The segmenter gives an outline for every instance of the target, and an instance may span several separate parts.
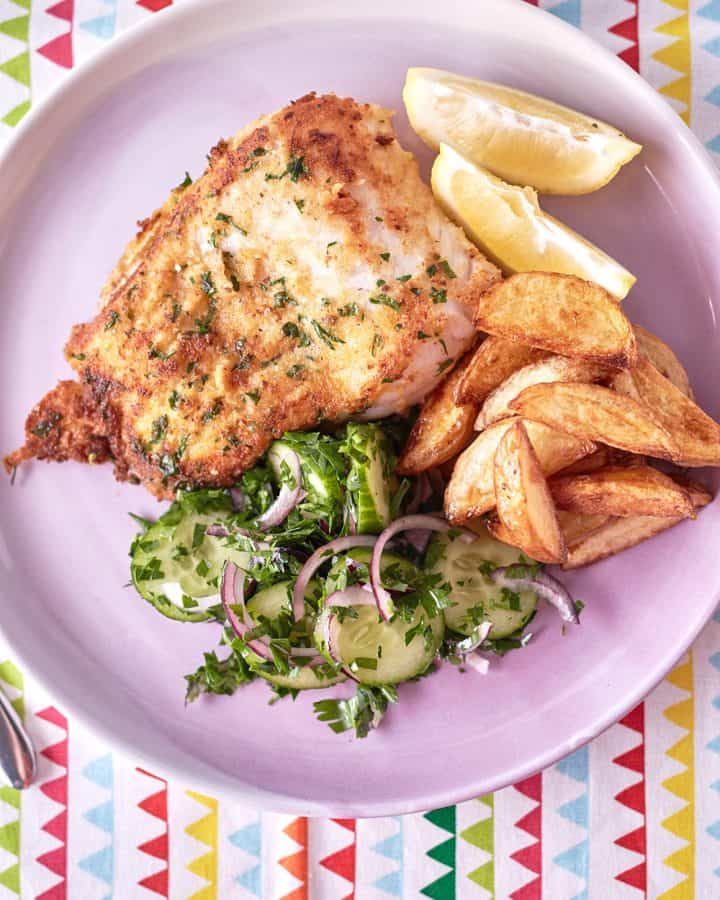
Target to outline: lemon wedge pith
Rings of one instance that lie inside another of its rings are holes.
[[[451,219],[461,226],[482,251],[508,274],[523,271],[541,271],[571,274],[599,284],[620,299],[625,297],[635,281],[635,277],[607,254],[554,218],[541,210],[534,189],[510,185],[465,159],[447,144],[440,144],[440,151],[432,170],[432,186],[435,197]]]
[[[581,194],[597,190],[609,182],[623,165],[635,157],[642,148],[610,125],[540,97],[494,83],[477,80],[430,68],[410,68],[407,73],[403,98],[411,125],[425,143],[437,151],[441,142],[449,144],[469,160],[511,183],[529,185],[542,193]]]

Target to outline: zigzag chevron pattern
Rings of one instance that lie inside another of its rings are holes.
[[[456,885],[456,807],[444,807],[427,813],[422,818],[447,834],[441,841],[426,851],[426,856],[447,867],[448,871],[421,889],[421,894],[436,900],[454,900]]]
[[[68,23],[68,30],[37,48],[36,52],[57,65],[67,69],[72,68],[74,59],[73,54],[73,30],[74,0],[61,0],[46,9],[46,14]]]
[[[318,864],[348,883],[338,887],[344,900],[354,900],[355,892],[356,860],[356,819],[332,819],[329,820],[345,832],[344,837],[349,841],[345,845],[319,860]]]
[[[8,78],[3,78],[0,82],[3,97],[0,103],[0,123],[9,128],[17,125],[30,108],[30,93],[29,14],[29,4],[20,0],[13,0],[13,4],[6,7],[9,17],[0,21],[0,32],[5,38],[0,55],[0,71]]]
[[[666,45],[652,54],[653,59],[680,74],[680,78],[674,77],[673,80],[658,88],[664,96],[679,102],[678,111],[686,123],[690,125],[691,107],[691,55],[688,8],[688,0],[662,0],[675,11],[680,10],[680,16],[673,13],[671,18],[656,27],[655,32],[671,39]]]
[[[89,19],[85,19],[79,23],[79,28],[95,37],[106,41],[113,37],[116,28],[117,18],[117,0],[103,0],[103,2],[108,9],[100,14],[96,15]]]
[[[2,784],[0,788],[0,815],[2,816],[0,828],[0,851],[2,851],[2,860],[0,872],[0,885],[20,897],[20,842],[21,838],[20,825],[22,792]],[[22,674],[12,661],[6,659],[0,663],[0,687],[11,700],[13,706],[20,717],[24,718],[24,682]]]
[[[488,795],[457,807],[459,841],[457,847],[457,859],[456,870],[459,879],[466,878],[481,890],[483,897],[493,898],[495,890],[494,865],[494,795]]]
[[[542,827],[543,885],[553,895],[580,900],[587,897],[587,885],[589,870],[589,849],[588,832],[590,811],[589,806],[589,752],[587,747],[582,747],[562,760],[555,766],[543,774],[543,820]]]
[[[615,757],[612,761],[615,765],[637,774],[639,780],[615,795],[615,799],[618,803],[642,817],[642,824],[617,838],[614,843],[618,846],[640,855],[641,859],[633,866],[615,875],[617,881],[629,885],[645,894],[647,886],[647,866],[646,859],[647,845],[645,815],[646,811],[645,800],[645,781],[644,706],[640,704],[623,718],[617,726],[627,728],[638,735],[639,743],[627,751]]]
[[[720,815],[717,820],[711,823],[707,828],[707,833],[714,839],[720,842]],[[711,753],[720,755],[720,728],[718,728],[718,734],[707,744],[707,748]],[[720,651],[716,651],[709,659],[710,664],[714,667],[716,671],[720,674]],[[717,804],[716,808],[720,809],[720,778],[710,785],[711,789],[718,794]],[[720,712],[720,691],[712,700],[713,707]],[[713,872],[720,879],[720,865]],[[718,858],[720,858],[720,845],[718,848]]]
[[[152,781],[151,793],[142,799],[137,805],[140,810],[159,821],[161,830],[157,835],[137,846],[138,851],[160,861],[161,868],[140,880],[138,885],[166,899],[169,895],[169,838],[168,815],[168,786],[166,780],[142,769],[137,769],[138,774]]]
[[[262,822],[260,817],[255,817],[253,821],[228,835],[228,840],[236,850],[240,850],[251,858],[250,864],[234,877],[234,882],[253,896],[260,898],[262,894],[262,853],[263,849],[262,834]]]
[[[542,772],[513,785],[513,789],[535,803],[529,812],[513,823],[514,827],[533,838],[533,842],[512,853],[511,858],[535,876],[511,894],[511,900],[540,900],[542,893],[542,799],[543,787]]]
[[[67,900],[67,865],[68,805],[68,758],[69,736],[67,719],[54,707],[50,706],[34,714],[40,719],[54,726],[62,732],[63,736],[60,740],[41,749],[39,754],[62,770],[62,774],[48,779],[40,785],[40,792],[62,808],[41,826],[42,830],[53,837],[60,844],[37,857],[36,861],[61,879],[36,897],[36,900]]]
[[[403,831],[403,818],[398,815],[387,821],[392,823],[389,833],[384,833],[381,839],[371,844],[370,849],[371,853],[383,858],[384,864],[380,874],[376,874],[372,882],[373,887],[384,894],[396,897],[403,897],[403,852],[404,848]],[[377,861],[373,859],[370,863],[375,871],[378,865]]]
[[[185,828],[185,833],[209,849],[188,863],[186,868],[191,872],[207,882],[204,887],[192,894],[191,900],[217,900],[218,870],[218,800],[202,794],[187,790],[186,795],[209,811]]]
[[[692,652],[685,661],[676,666],[667,677],[667,681],[688,696],[665,709],[664,714],[666,719],[686,733],[666,751],[666,755],[681,766],[681,771],[662,782],[662,786],[683,803],[674,813],[663,820],[661,826],[686,844],[662,860],[664,864],[683,876],[671,889],[663,893],[658,900],[683,900],[694,895],[694,859],[695,837],[694,802],[694,705]]]
[[[283,896],[280,900],[308,900],[308,819],[304,817],[296,817],[283,828],[283,833],[298,847],[293,852],[279,859],[278,864],[296,880],[299,884]]]
[[[111,754],[106,754],[91,761],[80,770],[83,777],[109,796],[99,804],[93,806],[82,814],[84,819],[107,836],[109,842],[99,849],[84,856],[78,863],[79,868],[105,884],[109,890],[104,900],[111,900],[114,875],[114,782],[113,759]]]

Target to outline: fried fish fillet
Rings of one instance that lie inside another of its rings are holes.
[[[353,417],[376,418],[403,411],[423,398],[474,339],[472,318],[478,296],[501,276],[440,210],[419,175],[415,159],[398,145],[387,110],[335,96],[310,95],[259,121],[211,150],[207,171],[197,181],[176,187],[166,204],[143,222],[102,291],[100,312],[92,322],[75,326],[66,347],[66,357],[78,374],[77,382],[61,382],[29,414],[25,446],[5,460],[9,468],[28,458],[113,460],[118,478],[140,480],[159,498],[171,497],[179,483],[228,486],[286,430],[308,428]]]

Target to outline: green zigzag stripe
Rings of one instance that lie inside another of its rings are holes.
[[[444,840],[427,851],[426,855],[448,867],[449,871],[444,874],[421,890],[422,894],[434,900],[455,900],[456,894],[456,810],[455,806],[451,806],[425,813],[424,818],[437,827],[449,833],[451,837]]]
[[[22,16],[0,22],[0,32],[5,34],[17,40],[28,43],[29,35],[29,23],[30,19],[29,15]]]
[[[0,22],[0,34],[4,34],[25,45],[24,50],[6,61],[0,65],[0,71],[30,90],[31,82],[31,66],[29,48],[29,35],[31,0],[10,0],[20,9],[25,10],[26,14],[12,17]],[[30,108],[30,97],[2,115],[1,122],[12,127],[18,124]]]
[[[20,897],[20,869],[19,865],[20,849],[20,828],[21,792],[7,786],[1,786],[0,791],[0,801],[17,810],[17,818],[0,828],[0,848],[15,856],[18,861],[0,873],[0,884]],[[24,680],[21,672],[9,659],[0,663],[0,679],[22,693],[11,702],[19,715],[24,717]]]
[[[492,794],[478,798],[478,802],[489,808],[489,815],[460,832],[460,837],[468,843],[490,855],[490,859],[468,874],[468,878],[479,886],[485,889],[494,899],[495,893],[494,860],[494,798]]]

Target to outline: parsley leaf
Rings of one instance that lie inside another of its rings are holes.
[[[336,734],[353,729],[358,738],[365,738],[370,731],[378,726],[390,703],[396,703],[398,698],[396,689],[390,685],[375,687],[358,685],[355,696],[347,700],[331,699],[318,701],[313,704],[318,721],[326,722]]]

